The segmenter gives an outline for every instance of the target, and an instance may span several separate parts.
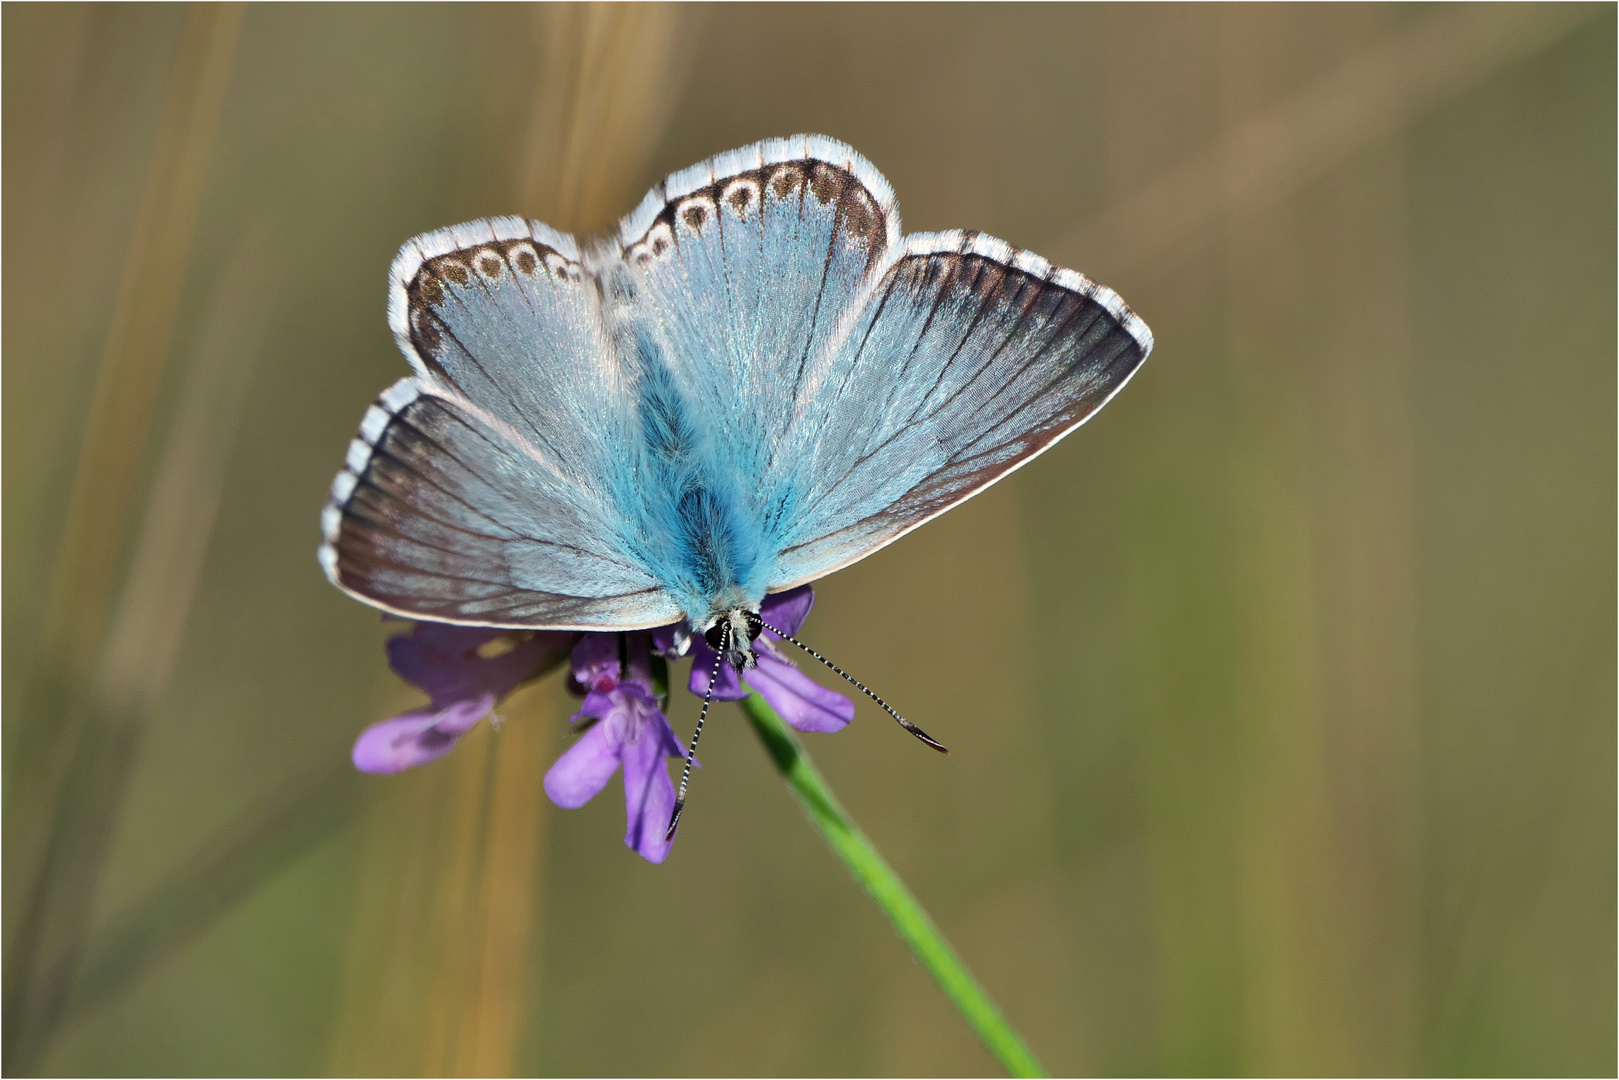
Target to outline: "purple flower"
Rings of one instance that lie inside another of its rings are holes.
[[[570,632],[512,632],[503,629],[420,622],[408,633],[394,636],[386,643],[391,668],[403,679],[428,693],[429,705],[372,725],[363,732],[351,750],[354,767],[366,773],[391,774],[441,758],[501,700],[519,685],[551,669],[562,660],[577,635]],[[501,639],[511,647],[494,655],[485,655]]]
[[[699,698],[707,693],[716,653],[683,623],[632,633],[521,632],[424,622],[388,641],[389,662],[398,675],[428,693],[429,705],[371,726],[357,740],[352,754],[355,767],[368,773],[393,773],[440,758],[516,687],[552,669],[572,650],[569,689],[584,699],[573,719],[579,739],[547,771],[543,787],[556,806],[576,809],[601,792],[622,766],[627,815],[626,844],[650,862],[662,863],[671,849],[666,837],[676,798],[665,759],[683,760],[685,752],[659,705],[653,681],[653,664],[690,651],[693,661],[687,688]],[[777,635],[768,629],[752,644],[758,664],[741,674],[722,662],[712,696],[736,701],[756,690],[799,732],[837,732],[854,717],[852,701],[811,681],[776,647]],[[798,632],[813,605],[813,590],[805,586],[766,598],[760,609],[764,622],[790,636]],[[496,642],[511,646],[498,654],[488,655]]]
[[[671,843],[664,840],[677,797],[664,759],[683,759],[685,752],[657,703],[651,678],[652,653],[669,658],[689,647],[694,661],[687,688],[696,696],[705,696],[716,653],[699,637],[692,637],[684,624],[672,624],[644,634],[607,634],[585,634],[574,648],[571,687],[585,699],[573,722],[594,721],[545,776],[545,791],[556,805],[572,809],[583,805],[604,789],[621,764],[623,768],[627,818],[626,845],[656,864],[667,858]],[[854,703],[808,679],[775,648],[776,635],[766,630],[755,643],[758,664],[746,673],[747,686],[763,695],[789,724],[801,731],[837,731],[853,719]],[[766,598],[760,611],[764,621],[790,635],[797,633],[813,604],[813,591],[807,586]],[[749,693],[730,666],[721,664],[714,697],[738,701]]]
[[[756,690],[795,729],[804,732],[836,732],[851,722],[855,711],[853,702],[843,695],[820,686],[798,669],[774,643],[781,639],[767,628],[754,643],[757,665],[741,674],[728,664],[720,664],[713,697],[718,700],[741,700]],[[808,585],[765,597],[759,613],[765,624],[795,637],[814,604],[813,590]],[[716,654],[701,636],[691,637],[693,659],[688,686],[691,693],[702,698],[707,692]]]
[[[675,791],[663,759],[684,757],[684,751],[657,702],[653,686],[648,634],[619,634],[586,634],[573,651],[573,677],[585,699],[573,722],[589,721],[576,743],[555,762],[544,778],[545,792],[557,806],[577,809],[603,790],[622,764],[627,820],[625,843],[648,861],[662,863],[671,849],[665,836],[675,804]]]

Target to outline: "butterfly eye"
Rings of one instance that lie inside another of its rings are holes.
[[[725,631],[725,623],[721,620],[704,632],[704,637],[709,646],[717,651],[721,648],[724,641]]]
[[[758,639],[763,629],[763,624],[761,616],[757,613],[750,612],[746,612],[745,616],[748,626],[748,631],[750,640]]]

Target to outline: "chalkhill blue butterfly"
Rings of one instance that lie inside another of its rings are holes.
[[[320,561],[332,583],[366,603],[411,619],[507,628],[625,631],[680,624],[740,671],[752,665],[763,600],[865,558],[1022,466],[1095,414],[1130,378],[1152,349],[1151,332],[1111,289],[977,231],[903,234],[893,188],[863,156],[830,137],[799,136],[757,143],[668,176],[607,238],[586,245],[539,222],[499,217],[430,232],[406,243],[391,267],[388,322],[414,373],[394,384],[367,410],[322,514]]]

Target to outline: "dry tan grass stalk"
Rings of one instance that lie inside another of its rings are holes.
[[[1053,244],[1053,257],[1123,287],[1120,277],[1149,271],[1176,258],[1199,231],[1214,226],[1225,211],[1253,212],[1272,206],[1379,138],[1391,135],[1416,115],[1540,50],[1609,9],[1596,5],[1480,5],[1443,6],[1353,57],[1280,104],[1233,126],[1214,148],[1195,157],[1107,209],[1099,218]]]
[[[189,10],[152,163],[104,350],[70,499],[69,512],[54,577],[45,633],[47,655],[62,656],[79,676],[99,651],[156,397],[167,358],[213,140],[233,62],[243,11],[241,4],[199,4]]]
[[[262,232],[249,233],[226,265],[210,299],[142,517],[130,568],[119,598],[95,681],[95,698],[114,715],[144,715],[154,703],[171,670],[205,558],[224,487],[229,458],[253,364],[267,332],[274,286],[263,259]]]
[[[239,4],[201,5],[188,9],[163,111],[159,134],[100,366],[53,578],[42,649],[24,723],[48,733],[24,770],[27,780],[11,804],[46,824],[39,853],[12,894],[26,898],[6,959],[5,1066],[8,1072],[27,1071],[60,1020],[138,739],[142,715],[136,708],[111,710],[95,691],[93,666],[106,644],[108,618],[157,395],[171,340],[214,136],[234,59],[243,12]]]
[[[533,1014],[539,979],[543,886],[541,867],[548,807],[540,782],[554,755],[559,721],[549,687],[518,695],[501,710],[506,719],[498,732],[480,728],[431,777],[407,778],[378,802],[368,844],[363,896],[396,895],[403,902],[359,910],[333,1061],[335,1072],[418,1071],[425,1075],[509,1076],[517,1067],[525,1017]],[[502,154],[470,145],[460,202],[477,208],[524,214],[574,232],[598,228],[630,208],[677,94],[676,39],[683,15],[674,5],[589,3],[500,10],[489,15],[482,65],[492,69],[486,96],[517,114],[487,122],[481,136],[507,140]]]

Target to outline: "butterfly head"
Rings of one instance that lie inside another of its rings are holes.
[[[760,613],[738,608],[733,608],[716,614],[713,622],[702,632],[710,647],[721,653],[736,670],[744,670],[756,665],[751,645],[764,629]]]

